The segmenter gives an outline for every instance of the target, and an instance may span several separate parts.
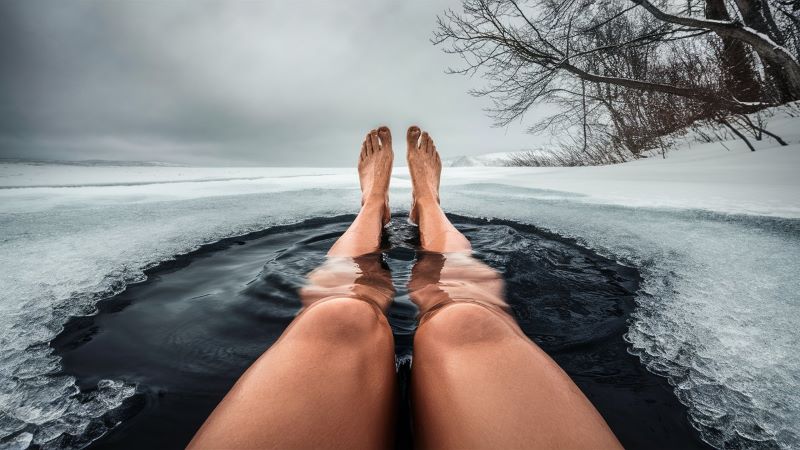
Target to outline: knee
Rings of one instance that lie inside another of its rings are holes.
[[[415,335],[415,347],[440,348],[448,349],[470,345],[495,343],[508,338],[517,336],[512,324],[513,319],[509,317],[502,317],[500,313],[473,303],[454,303],[444,307],[427,318],[419,327]]]
[[[293,331],[301,337],[311,339],[318,339],[330,342],[358,343],[382,338],[387,336],[391,339],[391,330],[386,319],[377,307],[364,301],[344,297],[324,301],[311,307],[296,318]]]

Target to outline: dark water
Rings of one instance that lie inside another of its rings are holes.
[[[76,376],[82,389],[91,390],[101,378],[119,379],[137,383],[137,394],[104,421],[122,423],[93,445],[95,449],[183,448],[241,373],[278,338],[300,307],[297,291],[306,274],[322,262],[326,251],[352,220],[350,216],[309,221],[211,245],[150,270],[147,280],[100,304],[97,316],[73,319],[52,344],[63,359],[63,372]],[[685,409],[677,400],[665,380],[646,371],[635,356],[628,355],[622,336],[634,304],[633,298],[639,282],[638,272],[595,254],[572,243],[527,226],[503,221],[485,221],[455,216],[450,218],[472,243],[477,257],[502,273],[506,280],[508,300],[523,330],[559,363],[594,403],[626,448],[705,448],[688,422]],[[396,301],[388,313],[395,332],[402,387],[408,380],[408,364],[417,310],[408,300],[406,286],[415,257],[416,230],[397,217],[389,226],[385,256],[397,290]],[[405,423],[399,424],[398,447],[409,447],[411,438]]]

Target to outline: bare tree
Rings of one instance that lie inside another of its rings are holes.
[[[595,45],[594,38],[598,29],[611,27],[632,8],[620,8],[620,2],[612,2],[618,11],[608,17],[597,21],[586,18],[583,9],[592,8],[589,1],[576,0],[568,2],[566,6],[538,2],[528,9],[541,11],[536,19],[524,13],[516,0],[464,0],[464,14],[447,11],[440,19],[433,40],[435,44],[449,43],[451,47],[445,51],[461,55],[467,64],[453,73],[474,73],[483,68],[483,73],[491,82],[490,87],[475,93],[497,96],[516,101],[506,103],[503,107],[512,120],[536,101],[545,100],[548,95],[563,88],[559,84],[565,74],[592,83],[608,84],[650,92],[659,92],[714,104],[739,112],[750,112],[769,105],[741,101],[721,91],[715,86],[697,85],[686,79],[686,84],[670,84],[657,79],[634,78],[592,71],[586,63],[594,57],[603,57],[610,52],[647,46],[705,35],[713,30],[696,28],[695,18],[690,20],[690,27],[676,26],[658,17],[673,17],[654,9],[659,20],[648,22],[639,17],[640,25],[635,34],[622,41]],[[723,21],[700,20],[711,24],[718,29],[726,29]]]
[[[474,90],[472,94],[491,97],[490,113],[501,126],[520,119],[535,104],[549,103],[559,106],[559,111],[531,127],[532,131],[548,129],[566,146],[597,163],[614,162],[638,157],[664,144],[661,137],[700,120],[721,121],[733,114],[745,115],[800,96],[800,65],[787,47],[781,45],[779,36],[786,36],[787,24],[796,25],[788,19],[775,20],[772,34],[763,33],[743,22],[745,2],[759,2],[767,0],[737,0],[737,7],[731,12],[724,0],[689,1],[683,11],[667,12],[663,2],[657,6],[648,0],[533,0],[525,2],[514,0],[463,0],[463,14],[448,10],[439,19],[433,42],[445,46],[445,51],[460,56],[465,64],[449,72],[483,76],[489,83],[483,88]],[[763,78],[776,79],[770,70],[778,71],[785,83],[768,85]],[[766,28],[771,26],[762,4],[760,15]],[[782,95],[764,95],[777,89]]]

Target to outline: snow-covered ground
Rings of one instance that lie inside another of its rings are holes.
[[[492,183],[501,180],[503,184],[544,190],[538,195],[544,198],[563,196],[563,192],[581,196],[581,202],[630,206],[701,209],[727,213],[752,214],[800,218],[798,171],[800,167],[800,145],[767,148],[752,153],[738,148],[730,151],[722,149],[719,143],[695,144],[690,150],[672,152],[667,159],[651,158],[617,165],[596,167],[539,167],[535,168],[469,167],[449,169],[444,181],[450,183]],[[740,144],[735,142],[728,146]]]
[[[756,153],[746,151],[740,143],[693,144],[662,159],[654,158],[613,166],[573,168],[446,168],[442,177],[442,201],[446,210],[466,215],[502,218],[532,224],[575,239],[604,254],[640,268],[645,279],[627,336],[634,351],[651,370],[669,377],[705,439],[717,446],[775,444],[788,449],[800,446],[800,326],[800,276],[800,127],[798,119],[784,118],[776,125],[793,145],[782,147],[764,145]],[[119,405],[134,390],[122,380],[106,380],[92,393],[81,393],[71,378],[56,374],[60,365],[47,343],[59,332],[70,315],[90,314],[98,300],[143,277],[143,269],[209,242],[311,217],[356,212],[359,199],[357,176],[353,169],[134,167],[73,166],[9,163],[0,165],[0,378],[0,446],[55,445],[62,433],[90,437],[98,433],[94,419]],[[392,182],[391,202],[396,211],[409,209],[410,183],[407,168],[397,167]]]

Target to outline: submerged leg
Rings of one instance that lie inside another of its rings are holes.
[[[429,135],[413,127],[409,131],[409,163],[414,189],[414,212],[411,218],[419,223],[422,248],[409,284],[410,297],[420,307],[421,321],[415,336],[411,391],[417,445],[421,448],[452,449],[507,448],[621,448],[619,443],[601,416],[561,368],[522,332],[509,312],[503,297],[503,281],[498,273],[469,255],[470,244],[448,220],[439,206],[438,193],[439,159]]]
[[[240,448],[303,449],[308,448],[388,448],[393,445],[394,409],[397,394],[393,336],[384,314],[392,299],[393,290],[389,274],[381,265],[380,255],[368,253],[378,250],[382,228],[388,218],[387,191],[391,165],[391,143],[388,128],[369,133],[360,154],[359,170],[364,196],[360,213],[348,230],[334,245],[329,253],[329,261],[309,275],[309,285],[300,290],[304,308],[273,346],[244,373],[196,434],[189,447],[207,449]]]

